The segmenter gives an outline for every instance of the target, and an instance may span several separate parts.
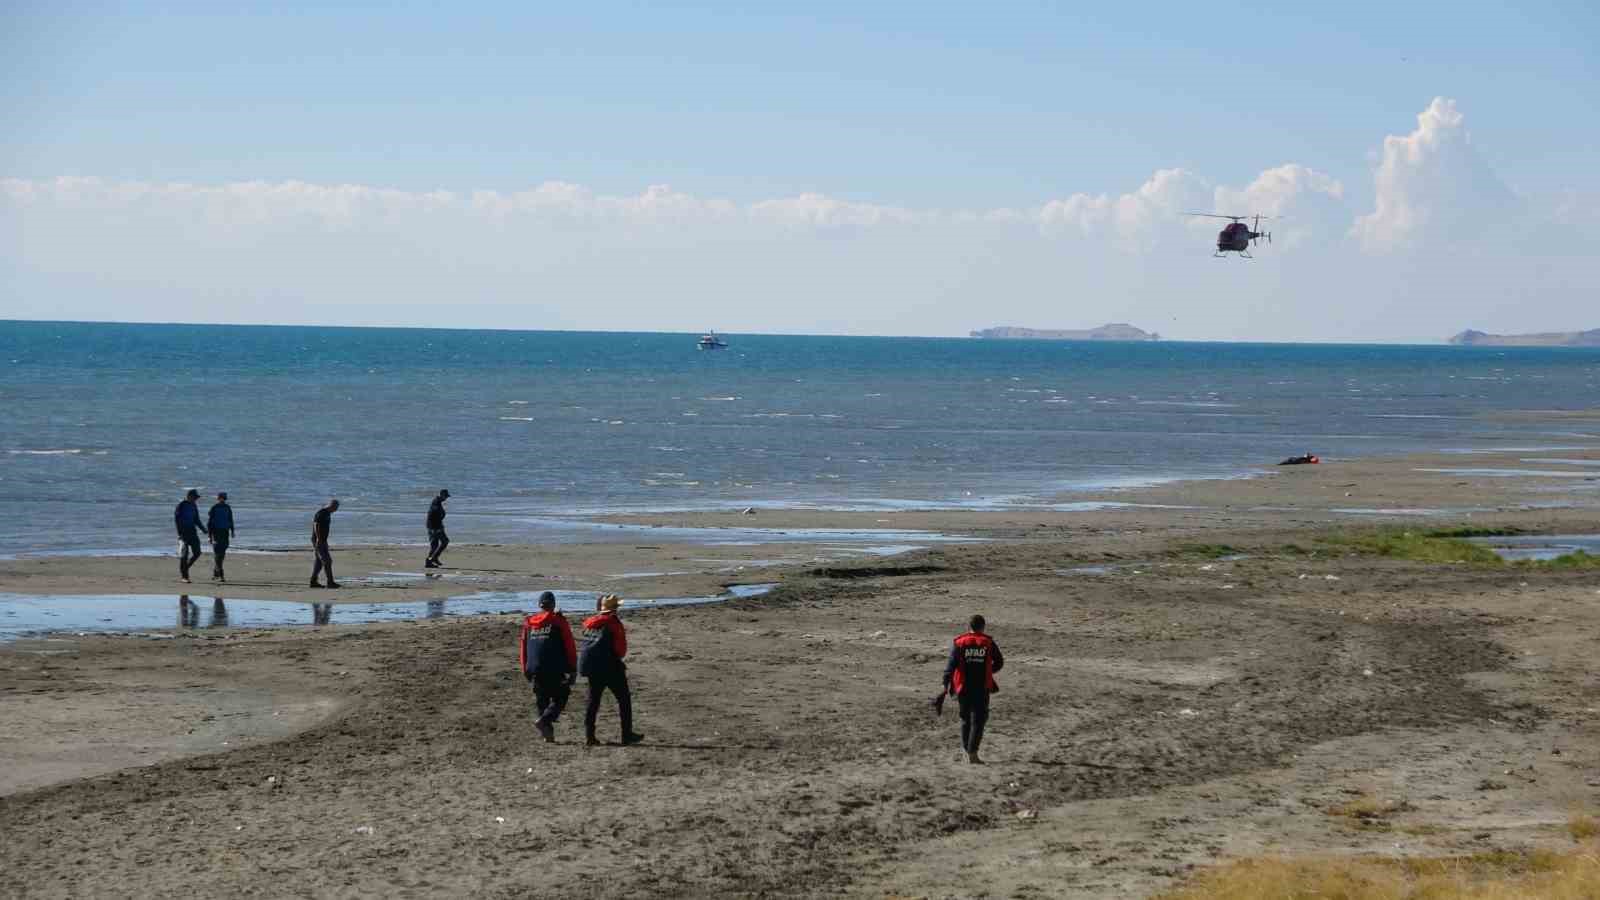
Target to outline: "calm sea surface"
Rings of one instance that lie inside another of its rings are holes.
[[[301,546],[314,508],[334,494],[345,503],[334,528],[336,544],[420,540],[427,501],[440,486],[452,490],[452,537],[470,542],[568,540],[594,534],[564,518],[580,512],[797,504],[852,508],[989,507],[1069,502],[1084,491],[1185,477],[1226,477],[1307,449],[1329,458],[1497,445],[1556,448],[1600,445],[1600,427],[1580,419],[1496,417],[1494,411],[1583,409],[1600,399],[1600,350],[1396,346],[1140,344],[732,335],[724,352],[698,352],[693,335],[0,322],[0,554],[170,549],[171,509],[187,486],[230,492],[243,546]]]

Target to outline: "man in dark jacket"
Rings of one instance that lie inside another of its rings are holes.
[[[944,675],[944,683],[947,693],[958,698],[960,712],[962,745],[970,764],[981,764],[979,750],[989,711],[989,695],[999,688],[993,676],[1002,669],[1005,662],[998,646],[985,632],[986,623],[983,615],[975,615],[970,619],[968,632],[955,638]]]
[[[179,567],[181,580],[186,583],[190,582],[189,570],[202,554],[199,534],[207,529],[201,522],[195,501],[201,496],[197,490],[191,488],[175,509],[175,524],[180,543]]]
[[[337,588],[341,586],[334,581],[334,577],[329,536],[331,529],[331,517],[340,507],[339,499],[331,499],[327,505],[314,514],[311,536],[315,559],[310,579],[310,587],[319,588],[323,586],[317,580],[319,574],[326,570],[326,588]]]
[[[226,492],[219,492],[215,504],[209,509],[206,528],[209,535],[213,551],[213,580],[225,583],[224,565],[225,555],[235,532],[233,515]]]
[[[554,742],[554,725],[569,699],[571,687],[575,679],[578,657],[574,638],[566,618],[556,610],[556,597],[551,591],[541,593],[538,603],[541,612],[527,617],[522,626],[519,645],[519,662],[525,678],[534,686],[539,715],[534,725],[547,742]]]
[[[578,666],[578,672],[588,678],[588,699],[585,718],[586,746],[596,746],[599,742],[595,737],[596,720],[605,690],[610,690],[616,698],[621,720],[621,744],[630,745],[643,741],[643,735],[633,730],[631,695],[624,661],[627,651],[626,632],[616,612],[622,601],[615,595],[604,595],[599,602],[599,613],[583,621],[583,637]]]
[[[440,557],[450,542],[444,528],[444,521],[446,514],[444,503],[450,496],[448,489],[441,489],[431,503],[426,518],[426,526],[429,538],[429,552],[425,562],[425,568],[436,568],[442,566]]]

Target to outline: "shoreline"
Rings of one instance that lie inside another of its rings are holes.
[[[869,532],[981,530],[1001,516],[1050,516],[1246,508],[1247,512],[1328,512],[1356,516],[1465,515],[1547,509],[1600,508],[1600,449],[1600,439],[1590,443],[1457,448],[1405,454],[1326,459],[1318,466],[1280,466],[1266,462],[1214,477],[1138,477],[1132,484],[1050,491],[1019,500],[1008,494],[968,501],[865,499],[828,501],[732,500],[715,504],[574,509],[534,513],[457,513],[457,518],[519,523],[530,527],[511,541],[453,541],[451,549],[621,544],[639,536],[682,530],[683,546],[724,545],[729,531],[750,531],[756,543],[802,543],[778,538],[797,529],[862,532],[861,536],[822,537],[815,544],[861,542],[874,536]],[[1345,505],[1295,502],[1296,509],[1270,507],[1275,489],[1252,490],[1249,484],[1284,476],[1303,478],[1327,490],[1331,479],[1315,477],[1336,471],[1347,477],[1385,479],[1383,490],[1344,492]],[[170,546],[76,551],[28,551],[0,555],[0,564],[69,559],[174,559]],[[1443,476],[1455,475],[1480,481],[1476,503],[1439,506],[1431,501],[1451,487]],[[338,551],[400,555],[427,546],[424,540],[335,543]],[[308,555],[300,543],[256,544],[240,542],[229,549],[230,556]],[[542,526],[569,536],[554,540],[537,530]],[[1529,454],[1555,454],[1572,459],[1524,459]],[[352,511],[354,515],[397,516],[401,513]],[[929,534],[924,540],[946,543],[951,538]],[[1379,500],[1388,506],[1361,506]],[[572,533],[605,539],[584,540]]]
[[[602,539],[590,542],[451,544],[444,570],[421,569],[422,544],[337,545],[334,550],[342,587],[335,591],[308,589],[309,549],[230,550],[227,566],[233,581],[220,585],[209,582],[209,553],[196,564],[194,584],[177,580],[175,554],[36,556],[0,560],[0,595],[180,595],[324,603],[436,600],[485,591],[523,590],[608,591],[641,598],[715,596],[731,585],[775,580],[792,571],[972,543],[1067,540],[1087,553],[1110,549],[1127,535],[1172,536],[1221,529],[1293,529],[1331,525],[1464,523],[1486,518],[1540,533],[1585,526],[1600,515],[1600,446],[1528,463],[1528,449],[1471,452],[1469,465],[1458,464],[1466,454],[1446,452],[1263,469],[1256,478],[1204,479],[1104,491],[1067,505],[995,508],[870,510],[797,507],[602,514],[580,523]]]
[[[760,513],[802,512],[901,516],[916,512],[951,515],[966,513],[1093,512],[1117,504],[1193,491],[1192,486],[1269,478],[1281,471],[1274,458],[1202,465],[1178,466],[1170,470],[1088,476],[1025,485],[1009,482],[967,491],[950,490],[943,498],[871,496],[871,488],[858,489],[865,495],[824,499],[790,496],[744,497],[685,503],[640,502],[601,506],[586,502],[568,506],[520,507],[503,499],[487,501],[488,511],[475,511],[469,501],[451,515],[461,540],[480,544],[540,545],[595,542],[612,538],[607,527],[658,521],[663,517],[712,516],[753,509]],[[1442,468],[1460,465],[1462,458],[1509,457],[1515,454],[1580,454],[1600,451],[1600,433],[1482,434],[1456,443],[1478,446],[1439,447],[1450,440],[1438,436],[1413,438],[1414,442],[1432,447],[1401,452],[1385,449],[1353,456],[1324,455],[1324,464],[1361,467],[1398,459],[1425,459]],[[396,529],[395,522],[417,519],[415,510],[351,506],[342,513],[337,535],[361,537],[351,548],[400,548],[424,545],[420,529]],[[264,526],[265,542],[235,544],[235,554],[294,553],[303,550],[303,511],[273,505],[245,510]],[[59,557],[166,556],[176,540],[140,525],[131,530],[150,536],[144,545],[87,549],[73,547],[23,548],[0,554],[0,562]],[[1495,410],[1470,417],[1481,421],[1558,426],[1600,420],[1600,410]],[[148,509],[150,521],[159,521],[169,512],[164,503],[145,500],[117,507],[116,517],[125,520],[130,509]],[[1373,414],[1378,418],[1434,418],[1430,416]],[[1261,436],[1265,442],[1290,447],[1283,439]],[[626,533],[616,533],[614,540],[627,540]],[[12,454],[46,452],[11,450]]]

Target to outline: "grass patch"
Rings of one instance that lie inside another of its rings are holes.
[[[1179,888],[1158,896],[1170,900],[1325,900],[1508,900],[1512,898],[1550,898],[1554,900],[1572,900],[1600,896],[1600,845],[1592,844],[1568,853],[1536,851],[1523,853],[1496,851],[1461,857],[1414,859],[1355,858],[1296,860],[1270,859],[1245,860],[1202,871]]]
[[[1569,820],[1567,827],[1568,832],[1575,841],[1586,841],[1600,836],[1600,821],[1589,815],[1575,814]]]
[[[1526,529],[1515,527],[1474,527],[1469,526],[1444,529],[1438,529],[1428,532],[1426,536],[1438,538],[1456,538],[1460,539],[1471,538],[1511,536],[1521,535],[1529,533]]]
[[[1243,550],[1224,544],[1200,543],[1179,545],[1174,552],[1179,555],[1194,556],[1215,559],[1230,556],[1243,555]]]
[[[1552,569],[1600,569],[1600,555],[1592,554],[1581,550],[1566,554],[1547,560],[1520,560],[1515,563],[1518,568]]]
[[[1387,818],[1397,813],[1410,810],[1414,808],[1404,800],[1394,801],[1381,801],[1367,797],[1362,797],[1324,809],[1326,815],[1370,820]]]
[[[1458,537],[1437,537],[1431,533],[1397,529],[1380,529],[1324,538],[1325,542],[1366,555],[1433,563],[1461,563],[1496,567],[1504,565],[1504,561],[1489,548]]]
[[[1600,555],[1577,551],[1547,560],[1528,560],[1506,561],[1486,545],[1473,542],[1467,538],[1513,535],[1526,532],[1513,528],[1460,528],[1425,531],[1416,531],[1400,528],[1382,528],[1328,536],[1320,539],[1322,543],[1360,554],[1430,563],[1466,564],[1487,567],[1513,567],[1526,570],[1583,570],[1600,569]],[[1291,553],[1305,553],[1302,548],[1294,548]]]
[[[1368,797],[1361,797],[1325,809],[1324,814],[1346,820],[1346,824],[1357,828],[1380,831],[1389,831],[1393,827],[1389,820],[1396,814],[1414,809],[1412,805],[1403,800],[1391,801],[1382,801]]]

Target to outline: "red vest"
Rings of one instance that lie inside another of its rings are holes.
[[[954,644],[959,657],[957,665],[952,675],[952,687],[959,695],[967,678],[982,678],[987,690],[992,693],[998,690],[998,686],[993,676],[993,659],[995,644],[986,634],[969,632],[956,638]]]

